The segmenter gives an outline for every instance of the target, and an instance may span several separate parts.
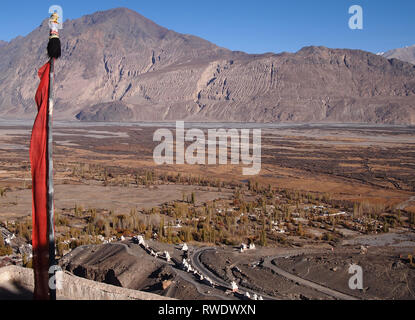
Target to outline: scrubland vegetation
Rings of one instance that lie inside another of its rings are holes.
[[[249,180],[245,183],[229,183],[217,179],[173,173],[158,173],[154,171],[130,172],[118,172],[112,168],[106,168],[96,165],[74,165],[69,174],[70,179],[83,179],[100,181],[103,185],[154,188],[163,184],[182,184],[195,186],[209,190],[232,190],[232,198],[198,203],[194,192],[187,194],[183,193],[181,200],[171,201],[150,209],[140,210],[132,207],[127,213],[116,209],[93,208],[83,204],[74,203],[73,207],[57,211],[55,218],[56,228],[57,252],[59,256],[80,245],[109,242],[142,233],[147,239],[153,238],[165,243],[176,244],[187,242],[196,242],[208,244],[240,245],[242,243],[254,243],[262,246],[283,245],[301,245],[302,240],[309,242],[336,242],[347,236],[347,231],[364,234],[389,232],[391,228],[406,226],[415,228],[415,214],[386,206],[380,203],[341,201],[333,199],[330,194],[303,192],[284,189],[269,185],[263,185],[255,180]],[[8,229],[29,241],[31,236],[31,219],[4,222]]]

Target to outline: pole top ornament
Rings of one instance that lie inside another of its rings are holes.
[[[49,39],[55,38],[59,38],[59,17],[58,13],[54,12],[51,16],[49,20],[50,34]]]
[[[49,26],[50,30],[49,35],[49,41],[47,51],[48,51],[48,55],[51,59],[53,58],[58,59],[61,55],[61,45],[59,37],[59,31],[60,25],[59,20],[59,16],[57,12],[53,12],[50,17],[49,20]]]

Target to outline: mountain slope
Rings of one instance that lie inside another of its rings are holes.
[[[95,103],[117,100],[124,94],[129,85],[124,79],[137,79],[140,75],[162,69],[174,64],[181,64],[191,60],[213,59],[219,56],[225,56],[231,52],[216,46],[197,37],[179,34],[161,27],[133,11],[121,8],[93,14],[74,20],[65,22],[61,35],[63,56],[56,65],[56,113],[58,118],[73,118],[77,110]],[[34,113],[33,95],[38,84],[37,69],[47,61],[46,50],[48,31],[47,19],[38,28],[25,37],[19,37],[4,46],[0,47],[0,115],[4,117],[32,117]]]
[[[388,58],[394,58],[407,62],[414,64],[415,64],[415,45],[413,45],[408,47],[395,49],[382,54],[383,57]]]
[[[121,8],[97,13],[66,22],[61,33],[63,56],[56,66],[56,96],[55,117],[61,119],[76,119],[94,121],[174,120],[201,121],[314,122],[355,122],[415,124],[415,66],[395,59],[390,60],[364,51],[307,47],[296,53],[253,55],[229,51],[197,37],[177,33],[159,26],[135,12]],[[46,19],[41,26],[25,37],[20,37],[0,47],[0,118],[33,118],[35,113],[34,94],[38,83],[36,71],[47,59],[45,55],[48,29]]]

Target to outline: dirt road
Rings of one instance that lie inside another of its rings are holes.
[[[206,268],[200,260],[200,256],[206,251],[213,250],[217,250],[214,248],[203,248],[196,251],[192,254],[190,256],[191,262],[194,267],[198,269],[198,271],[206,277],[206,276],[213,280],[217,284],[227,289],[231,290],[231,286],[225,281],[219,277],[215,275]],[[243,289],[242,290],[250,293],[251,295],[256,294],[257,296],[261,296],[266,300],[279,300],[278,298],[269,296],[259,292],[256,292],[250,289],[245,288],[239,285],[239,289]]]
[[[287,272],[283,270],[275,265],[275,259],[281,256],[276,256],[274,257],[269,257],[264,259],[263,266],[269,268],[278,274],[288,279],[301,285],[306,286],[320,292],[333,297],[340,300],[358,300],[357,298],[340,292],[323,286],[313,282],[306,280],[295,275]]]

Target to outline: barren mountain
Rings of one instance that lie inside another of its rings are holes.
[[[415,64],[415,45],[412,45],[412,46],[391,50],[387,52],[382,54],[383,57],[388,58],[394,58],[407,62],[414,64]]]
[[[66,22],[61,33],[63,56],[56,64],[55,117],[61,119],[75,119],[95,121],[174,120],[203,121],[302,122],[355,122],[415,124],[415,66],[395,59],[390,60],[370,53],[356,50],[330,49],[323,47],[307,47],[296,53],[250,55],[240,52],[233,52],[196,37],[177,33],[159,26],[134,11],[122,8],[97,13]],[[46,21],[26,37],[19,37],[0,47],[0,118],[33,118],[35,113],[34,94],[38,85],[37,70],[47,60],[46,53],[48,26]]]

